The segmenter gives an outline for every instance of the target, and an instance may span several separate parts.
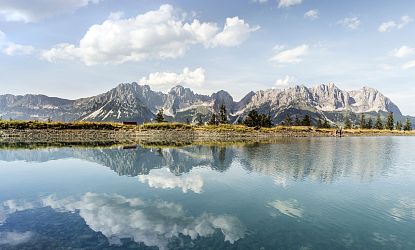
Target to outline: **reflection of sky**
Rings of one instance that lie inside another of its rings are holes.
[[[186,214],[184,207],[179,204],[160,200],[151,201],[138,198],[130,198],[120,195],[114,195],[91,193],[86,193],[78,199],[71,197],[59,199],[54,196],[49,196],[42,199],[41,206],[50,207],[60,212],[77,212],[85,221],[90,228],[95,231],[103,234],[112,242],[119,242],[123,238],[130,238],[137,242],[142,242],[148,246],[156,246],[162,249],[166,249],[170,239],[179,235],[188,236],[192,239],[199,237],[205,237],[213,235],[217,229],[224,235],[224,240],[232,244],[245,236],[245,228],[241,222],[237,217],[229,215],[218,215],[207,213],[203,213],[197,216],[191,216]],[[29,232],[20,233],[16,232],[0,232],[0,244],[19,244],[30,240],[33,234]],[[7,216],[16,212],[36,208],[31,203],[8,200],[0,207],[5,220]]]
[[[173,149],[154,150],[141,148],[136,151],[132,150],[59,149],[51,151],[53,161],[49,161],[44,151],[39,158],[36,150],[2,152],[0,162],[0,223],[20,211],[39,206],[39,197],[43,197],[45,204],[51,205],[59,211],[77,211],[92,229],[99,231],[116,243],[119,237],[141,238],[146,244],[162,247],[179,233],[190,237],[215,235],[212,231],[218,232],[228,244],[234,241],[235,246],[250,248],[252,241],[265,242],[259,247],[270,248],[277,246],[284,249],[288,246],[321,248],[347,246],[351,248],[364,244],[375,249],[380,246],[391,247],[400,242],[406,245],[415,244],[409,235],[415,231],[415,171],[414,138],[381,137],[377,138],[319,138],[284,140],[275,144],[228,147],[190,147]],[[154,156],[157,161],[154,165],[146,156]],[[302,244],[297,245],[288,239],[295,239]],[[238,224],[247,229],[240,231]],[[27,229],[17,233],[32,232]],[[327,239],[327,246],[320,239]],[[64,151],[61,159],[58,153]],[[135,200],[128,197],[140,197]],[[3,238],[12,236],[3,234]],[[316,231],[315,226],[322,230]]]

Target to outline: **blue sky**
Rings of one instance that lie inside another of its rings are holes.
[[[274,88],[284,88],[297,84],[312,85],[333,82],[340,88],[350,90],[368,86],[376,88],[388,96],[407,114],[415,115],[415,103],[413,99],[415,92],[415,1],[384,0],[374,1],[292,0],[244,0],[210,1],[188,0],[178,1],[132,0],[0,0],[0,94],[9,93],[16,94],[37,93],[68,98],[86,97],[104,92],[122,82],[138,82],[149,85],[154,89],[164,91],[179,83],[201,93],[209,94],[224,88],[238,99],[251,90]]]

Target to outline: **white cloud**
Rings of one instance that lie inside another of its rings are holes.
[[[281,8],[285,8],[295,5],[301,4],[303,0],[279,0],[278,7]]]
[[[256,31],[260,27],[252,27],[243,20],[237,17],[227,18],[222,32],[216,23],[204,22],[194,19],[191,23],[183,22],[181,14],[170,5],[162,5],[158,10],[150,11],[132,18],[122,19],[120,15],[113,15],[101,24],[91,26],[79,43],[79,45],[67,44],[59,44],[49,50],[43,52],[42,58],[52,62],[58,60],[67,59],[69,60],[78,59],[89,65],[101,63],[122,63],[130,61],[140,61],[153,58],[157,59],[176,58],[183,55],[190,45],[201,44],[207,47],[217,47],[221,46],[226,47],[237,46],[246,40],[252,32]]]
[[[184,193],[186,193],[190,190],[196,193],[201,193],[203,186],[203,180],[201,176],[197,174],[191,174],[191,173],[180,175],[182,176],[177,176],[171,173],[167,167],[162,169],[157,169],[153,170],[147,175],[142,175],[137,178],[143,183],[148,183],[149,186],[155,188],[170,189],[177,188],[181,188]]]
[[[393,21],[387,21],[389,22],[384,22],[378,27],[378,31],[381,32],[388,32],[390,31],[397,26],[395,22]]]
[[[348,29],[354,30],[358,28],[361,24],[361,22],[359,18],[355,17],[347,17],[349,18],[345,18],[337,22],[341,25]]]
[[[294,199],[291,199],[286,201],[277,200],[269,203],[270,206],[276,209],[281,213],[287,216],[295,218],[299,218],[303,217],[304,210],[298,206],[298,201]]]
[[[15,55],[27,55],[32,54],[35,50],[33,46],[17,44],[9,41],[8,42],[6,34],[0,30],[0,51],[5,54],[10,56]]]
[[[239,45],[249,37],[250,33],[259,29],[259,26],[252,28],[243,20],[236,17],[231,18],[227,18],[223,31],[218,33],[216,35],[210,45],[214,47],[219,46],[225,46],[230,47]]]
[[[308,11],[304,14],[304,18],[311,20],[315,20],[319,18],[319,11],[317,9],[313,9]]]
[[[0,246],[3,245],[9,245],[14,246],[27,242],[32,238],[34,234],[33,233],[29,231],[25,232],[15,232],[11,231],[13,232],[0,232]]]
[[[295,82],[295,77],[287,75],[284,78],[280,79],[277,80],[275,84],[275,87],[280,88],[285,88],[289,86]]]
[[[393,55],[396,57],[401,58],[409,56],[415,54],[415,48],[413,48],[406,46],[402,46],[399,48],[394,50]]]
[[[408,69],[415,68],[415,60],[410,61],[408,62],[403,65],[402,66],[403,69]]]
[[[10,43],[3,49],[3,53],[10,56],[15,55],[29,55],[33,53],[35,49],[34,48],[33,46],[16,44],[14,43]]]
[[[129,198],[119,195],[111,195],[103,194],[87,193],[78,200],[68,198],[64,199],[57,199],[52,196],[48,197],[43,200],[43,204],[59,211],[79,211],[79,215],[84,219],[86,223],[92,230],[103,233],[107,238],[130,238],[137,242],[142,242],[148,246],[156,246],[162,249],[166,249],[168,243],[171,238],[182,234],[191,238],[204,237],[212,235],[216,230],[220,230],[225,237],[225,241],[232,243],[244,237],[245,233],[245,229],[239,219],[233,216],[225,215],[215,215],[205,213],[196,217],[186,215],[184,208],[178,204],[159,200],[157,201],[144,201],[138,198]]]
[[[276,54],[269,61],[274,62],[278,64],[289,64],[298,63],[302,61],[304,56],[309,53],[309,46],[305,44],[304,44],[297,47],[290,49],[280,51],[283,47],[277,46],[279,47],[274,47],[274,50],[276,50]]]
[[[253,0],[253,2],[258,3],[262,3],[260,4],[265,3],[266,3],[269,1],[267,0]]]
[[[389,32],[396,28],[398,29],[402,29],[403,28],[408,24],[414,20],[409,16],[405,16],[407,15],[401,17],[399,22],[394,21],[392,20],[381,23],[377,30],[380,32]]]
[[[29,0],[0,0],[0,18],[6,21],[11,22],[25,22],[25,23],[38,21],[42,19],[50,17],[67,12],[73,11],[81,7],[87,6],[89,4],[93,3],[97,3],[101,0]]]
[[[400,29],[401,29],[414,20],[410,17],[408,16],[402,16],[401,18],[401,22],[398,24],[397,28]]]
[[[205,70],[202,68],[197,68],[193,71],[186,67],[184,68],[182,73],[166,72],[158,72],[152,73],[147,77],[143,77],[139,82],[141,84],[157,86],[168,86],[181,84],[182,85],[196,85],[201,86],[205,81]]]

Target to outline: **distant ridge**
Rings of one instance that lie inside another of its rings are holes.
[[[151,121],[159,109],[163,109],[167,120],[184,122],[188,120],[194,122],[199,115],[206,122],[212,114],[218,112],[220,105],[224,104],[227,109],[230,121],[234,123],[245,118],[249,111],[255,109],[261,113],[270,114],[275,125],[281,123],[287,115],[301,117],[308,113],[311,117],[314,124],[318,118],[326,119],[333,123],[343,123],[346,115],[353,121],[357,121],[361,112],[373,117],[379,114],[383,116],[390,112],[394,113],[395,119],[402,120],[406,118],[392,101],[377,90],[369,87],[364,87],[360,90],[348,91],[342,90],[332,83],[309,87],[298,85],[285,89],[273,89],[250,92],[239,101],[235,101],[228,92],[221,90],[210,95],[197,94],[190,89],[179,85],[172,88],[166,93],[151,90],[150,86],[134,83],[123,83],[105,93],[95,96],[73,100],[59,98],[42,95],[0,95],[0,115],[4,119],[35,120],[45,120],[49,118],[58,121],[72,121],[76,120],[89,121],[135,121],[140,122]]]

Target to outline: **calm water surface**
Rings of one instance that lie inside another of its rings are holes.
[[[225,147],[209,146],[193,146],[178,148],[90,148],[6,149],[0,150],[0,249],[415,249],[415,138],[409,137],[319,138],[285,139],[272,144],[238,145]]]

